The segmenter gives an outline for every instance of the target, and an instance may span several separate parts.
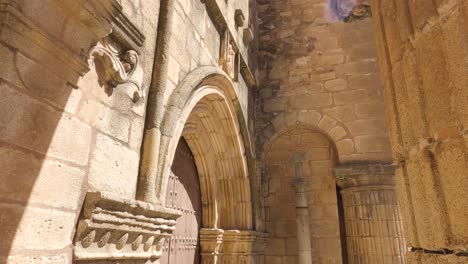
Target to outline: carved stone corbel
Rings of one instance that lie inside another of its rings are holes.
[[[226,31],[221,39],[220,59],[219,63],[222,69],[235,81],[237,81],[239,69],[239,65],[238,50],[234,44],[231,37],[230,32]]]
[[[235,19],[236,27],[243,27],[244,25],[245,17],[242,10],[240,9],[236,9],[235,12]]]
[[[180,215],[177,211],[161,207],[157,207],[151,204],[133,200],[119,198],[110,194],[95,192],[91,192],[87,194],[82,214],[79,220],[74,242],[74,258],[77,260],[83,260],[90,261],[116,259],[157,259],[161,257],[162,253],[162,245],[165,239],[170,237],[175,229],[176,221]]]
[[[96,70],[98,74],[100,84],[112,88],[124,89],[124,90],[133,101],[136,102],[143,97],[144,90],[142,86],[143,80],[143,69],[141,65],[140,58],[137,52],[133,50],[128,50],[122,55],[113,47],[108,42],[100,42],[89,51],[89,63],[96,66]]]

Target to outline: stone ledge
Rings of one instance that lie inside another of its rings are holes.
[[[342,189],[352,188],[352,187],[375,186],[395,186],[394,174],[395,176],[395,169],[394,165],[390,164],[382,163],[352,163],[348,164],[337,165],[334,170],[334,171],[338,186]]]
[[[178,211],[147,203],[128,199],[123,199],[110,194],[97,192],[89,192],[86,197],[82,213],[79,221],[74,243],[74,258],[78,260],[123,259],[158,259],[162,254],[162,246],[164,239],[170,237],[175,229],[176,221],[180,214]]]

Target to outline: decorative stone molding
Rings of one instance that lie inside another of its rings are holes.
[[[119,198],[110,194],[95,192],[88,192],[86,198],[82,214],[79,221],[74,243],[74,257],[78,260],[140,259],[158,259],[162,253],[161,251],[165,238],[169,238],[175,229],[176,221],[180,215],[177,211],[138,201]]]
[[[247,264],[256,263],[255,258],[263,253],[265,248],[265,241],[268,234],[249,230],[233,230],[211,229],[207,229],[203,228],[200,232],[201,251],[202,261],[203,264],[225,264],[238,263]]]
[[[353,187],[357,187],[377,185],[379,186],[386,185],[395,186],[395,181],[394,177],[395,173],[395,168],[393,164],[386,164],[370,163],[366,164],[360,163],[355,164],[345,164],[336,166],[334,170],[338,185],[341,189],[345,189]]]
[[[202,260],[202,264],[213,264],[218,263],[217,260],[220,253],[221,246],[223,239],[224,230],[220,229],[216,229],[202,228],[199,234],[200,238],[201,256]]]
[[[122,7],[120,3],[115,2],[113,3],[114,15],[112,18],[112,26],[113,28],[112,33],[112,37],[116,39],[121,43],[125,44],[127,48],[136,50],[140,47],[142,47],[145,40],[145,36],[130,20],[122,11]]]
[[[23,7],[28,3],[21,0],[0,0],[0,19],[2,23],[1,28],[0,41],[5,44],[35,60],[40,65],[47,65],[47,68],[68,82],[70,86],[77,88],[76,83],[78,78],[89,71],[89,66],[87,53],[97,42],[110,36],[119,42],[125,49],[136,50],[144,43],[144,36],[130,21],[122,12],[123,8],[118,0],[59,1],[56,3],[56,7],[66,9],[69,16],[64,31],[74,31],[77,24],[84,25],[87,32],[71,38],[65,36],[61,38],[51,37],[50,29],[46,26],[40,27],[38,23],[23,13]],[[138,67],[133,67],[132,81],[138,83]],[[44,10],[48,9],[48,4],[44,4]]]
[[[239,69],[238,65],[239,65],[238,53],[237,49],[232,42],[232,39],[230,33],[226,31],[223,35],[221,40],[220,59],[219,63],[222,69],[235,81],[237,80]]]
[[[252,231],[228,230],[224,231],[224,237],[223,241],[222,250],[224,257],[233,256],[237,257],[248,256],[253,252],[254,242],[256,238],[256,233]]]
[[[232,36],[235,32],[235,28],[230,27],[227,22],[225,16],[222,11],[222,8],[220,8],[218,0],[204,0],[208,14],[213,19],[213,23],[219,28],[221,32],[224,31]],[[248,87],[251,88],[256,88],[256,79],[248,63],[246,58],[248,57],[247,53],[247,49],[238,49],[240,43],[236,43],[236,39],[232,37],[232,44],[235,50],[238,50],[238,59],[239,63],[240,73],[245,80]]]
[[[143,69],[141,65],[140,58],[137,52],[133,50],[128,50],[122,55],[106,41],[103,43],[99,43],[90,50],[89,55],[89,63],[95,65],[101,83],[110,87],[113,88],[119,87],[125,89],[125,91],[136,103],[143,95],[143,90],[142,86],[143,80]]]

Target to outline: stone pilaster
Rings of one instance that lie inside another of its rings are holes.
[[[394,167],[391,165],[375,164],[352,164],[348,165],[340,165],[335,170],[338,185],[341,189],[344,211],[344,217],[346,233],[346,239],[348,258],[349,264],[358,263],[404,263],[405,245],[399,209],[396,198],[394,176]]]

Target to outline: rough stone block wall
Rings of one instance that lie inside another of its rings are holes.
[[[77,2],[39,1],[22,1],[19,10],[27,23],[26,29],[15,35],[10,31],[8,23],[14,21],[3,15],[10,1],[2,2],[0,56],[2,60],[0,68],[0,160],[0,226],[3,236],[0,246],[0,263],[72,263],[72,242],[78,217],[86,191],[91,190],[109,191],[126,198],[135,198],[140,148],[144,123],[145,99],[135,103],[119,89],[106,90],[99,84],[96,70],[92,67],[81,72],[76,71],[77,64],[87,65],[86,57],[88,51],[99,39],[95,34],[98,30],[77,17],[80,13],[84,17],[87,13]],[[145,73],[144,87],[146,95],[152,69],[159,3],[144,1],[123,1],[124,12],[146,35],[146,41],[140,52]],[[81,54],[85,57],[80,63],[70,58]],[[22,27],[21,22],[16,21],[11,27]]]
[[[467,129],[468,119],[466,103],[468,96],[466,85],[468,81],[468,64],[466,59],[468,54],[467,34],[468,5],[467,1],[386,1],[374,0],[372,4],[376,25],[378,49],[382,74],[385,78],[385,97],[390,126],[394,162],[401,164],[397,170],[399,198],[402,209],[407,244],[416,252],[409,254],[409,263],[466,263],[466,254],[468,246],[468,209],[466,201],[468,197],[468,181],[466,176],[467,162]]]
[[[335,178],[333,172],[335,154],[329,140],[321,134],[307,129],[295,129],[281,135],[271,142],[265,155],[265,172],[267,176],[267,195],[265,199],[265,206],[266,218],[265,227],[270,236],[266,244],[265,259],[266,263],[283,264],[298,263],[298,248],[295,197],[293,182],[296,175],[293,157],[294,153],[300,152],[305,156],[302,164],[303,178],[308,186],[307,190],[311,241],[312,259],[313,263],[342,263],[342,254]]]
[[[261,145],[268,141],[270,137],[290,125],[294,125],[298,119],[305,118],[313,119],[319,130],[333,139],[337,148],[340,162],[362,160],[387,161],[391,159],[382,94],[382,87],[377,68],[375,43],[371,18],[351,23],[338,22],[333,24],[325,19],[326,0],[275,0],[271,1],[259,1],[259,51],[260,89],[259,93],[261,109],[259,114],[260,138]]]

